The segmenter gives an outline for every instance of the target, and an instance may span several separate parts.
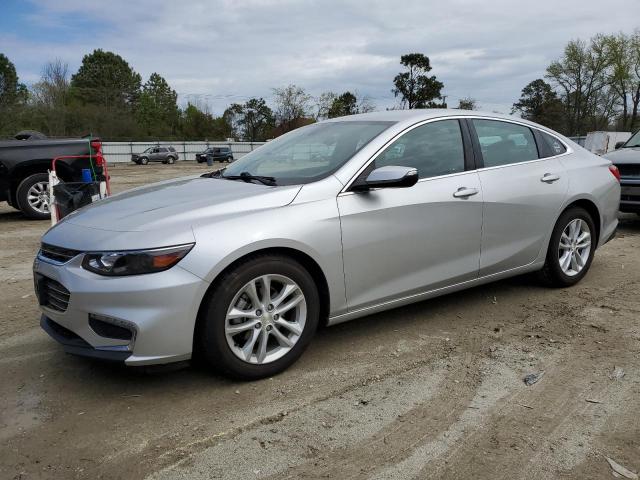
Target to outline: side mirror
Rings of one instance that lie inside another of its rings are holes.
[[[618,141],[620,142],[616,142],[615,147],[616,150],[622,147],[626,142],[622,141]]]
[[[363,182],[355,186],[354,190],[367,190],[371,188],[403,188],[410,187],[416,184],[419,178],[417,169],[411,167],[395,166],[387,166],[374,169]]]

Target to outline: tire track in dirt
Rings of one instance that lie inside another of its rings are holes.
[[[466,355],[460,358],[452,358],[448,364],[454,366],[440,373],[444,378],[434,395],[426,398],[409,411],[397,415],[396,419],[366,438],[359,438],[356,442],[329,452],[322,452],[310,462],[289,469],[285,475],[281,473],[268,478],[272,479],[281,478],[287,479],[320,477],[348,479],[367,475],[378,465],[398,462],[427,437],[433,437],[457,419],[468,407],[469,403],[475,394],[481,379],[475,367],[476,357],[471,355]]]
[[[418,474],[404,478],[472,478],[486,475],[496,479],[527,478],[549,478],[570,474],[571,469],[583,461],[590,452],[590,437],[606,425],[606,416],[617,414],[629,397],[630,382],[618,384],[608,379],[608,363],[595,373],[587,358],[572,348],[568,348],[551,364],[546,361],[542,368],[546,371],[543,379],[531,387],[519,388],[517,392],[500,402],[482,427],[466,435],[463,442],[445,456],[446,463],[440,463],[437,467],[427,463]],[[605,416],[600,405],[588,402],[587,398],[606,402],[609,406]],[[528,405],[533,409],[524,408],[519,405]]]
[[[400,415],[405,416],[437,394],[447,372],[446,367],[419,362],[414,368],[405,368],[403,373],[395,372],[373,383],[360,382],[351,389],[330,395],[321,400],[270,419],[263,419],[230,435],[215,439],[217,443],[207,448],[196,457],[192,456],[148,478],[157,479],[186,478],[242,478],[275,475],[278,479],[290,474],[287,467],[299,464],[306,464],[308,460],[318,458],[322,452],[346,448],[362,439],[374,435],[392,419],[396,419]],[[399,397],[394,393],[400,388],[404,394]],[[234,465],[233,471],[227,471],[225,465]]]

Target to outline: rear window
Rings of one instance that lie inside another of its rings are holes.
[[[544,132],[540,131],[539,132],[542,138],[548,148],[548,156],[552,156],[559,155],[566,152],[567,150],[563,143],[554,137]]]
[[[160,152],[166,152],[167,150],[168,149],[162,147],[157,150]]]

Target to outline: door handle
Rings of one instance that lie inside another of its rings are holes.
[[[460,187],[457,191],[452,194],[456,198],[467,198],[474,195],[478,193],[478,191],[476,188],[472,188]]]
[[[560,176],[555,174],[545,173],[541,179],[542,182],[548,183],[552,183],[560,179]]]

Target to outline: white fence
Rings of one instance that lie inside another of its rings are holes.
[[[188,160],[195,161],[195,153],[200,153],[210,147],[227,147],[231,149],[234,159],[238,159],[265,143],[263,142],[171,142],[159,141],[157,142],[103,142],[103,153],[108,163],[123,163],[130,162],[132,153],[141,153],[146,149],[153,146],[174,147],[179,156],[179,160]]]

